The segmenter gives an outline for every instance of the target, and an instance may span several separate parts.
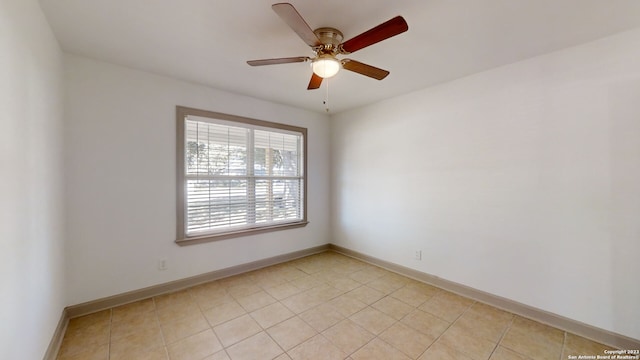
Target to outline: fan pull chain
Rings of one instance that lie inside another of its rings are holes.
[[[325,99],[322,103],[326,106],[325,107],[326,112],[329,112],[329,79],[325,79],[325,81],[326,87],[325,85],[326,91]]]

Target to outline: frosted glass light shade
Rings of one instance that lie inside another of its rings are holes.
[[[340,62],[332,56],[328,55],[321,55],[318,59],[314,60],[312,64],[312,68],[314,73],[322,78],[329,78],[337,74],[340,69]]]

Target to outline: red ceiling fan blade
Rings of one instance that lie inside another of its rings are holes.
[[[288,3],[279,3],[272,5],[272,9],[279,15],[284,22],[288,24],[290,28],[294,30],[303,41],[310,46],[313,47],[320,45],[320,41],[313,31],[309,26],[304,19],[292,5]]]
[[[252,66],[257,66],[270,65],[290,63],[305,62],[311,59],[308,57],[290,57],[286,58],[277,58],[269,59],[251,60],[246,62]]]
[[[312,73],[312,76],[309,83],[307,90],[309,90],[318,89],[321,85],[323,78],[319,76],[314,73]]]
[[[408,30],[408,26],[403,17],[398,16],[369,30],[343,43],[341,47],[347,53],[352,53],[356,51],[391,37],[395,36]]]
[[[353,60],[349,59],[345,59],[341,61],[344,69],[358,73],[375,79],[380,80],[384,79],[390,73],[388,71],[375,67]]]

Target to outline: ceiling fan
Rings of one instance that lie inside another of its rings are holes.
[[[325,27],[312,30],[293,5],[286,3],[272,4],[272,9],[291,27],[306,44],[310,46],[315,55],[313,58],[304,56],[255,60],[246,61],[250,66],[257,66],[304,62],[311,61],[313,73],[307,89],[310,90],[319,88],[323,79],[332,77],[342,68],[379,80],[383,79],[390,73],[385,70],[350,59],[337,59],[336,56],[340,54],[349,54],[404,32],[408,30],[408,26],[403,17],[397,16],[343,43],[343,34],[335,28]]]

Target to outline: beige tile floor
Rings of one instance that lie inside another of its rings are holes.
[[[128,359],[212,360],[271,359],[283,360],[322,359],[376,360],[411,359],[501,360],[508,359],[567,359],[569,355],[597,355],[609,348],[572,334],[520,317],[333,252],[326,252],[244,274],[208,283],[177,292],[148,299],[70,320],[58,357],[59,360]]]

